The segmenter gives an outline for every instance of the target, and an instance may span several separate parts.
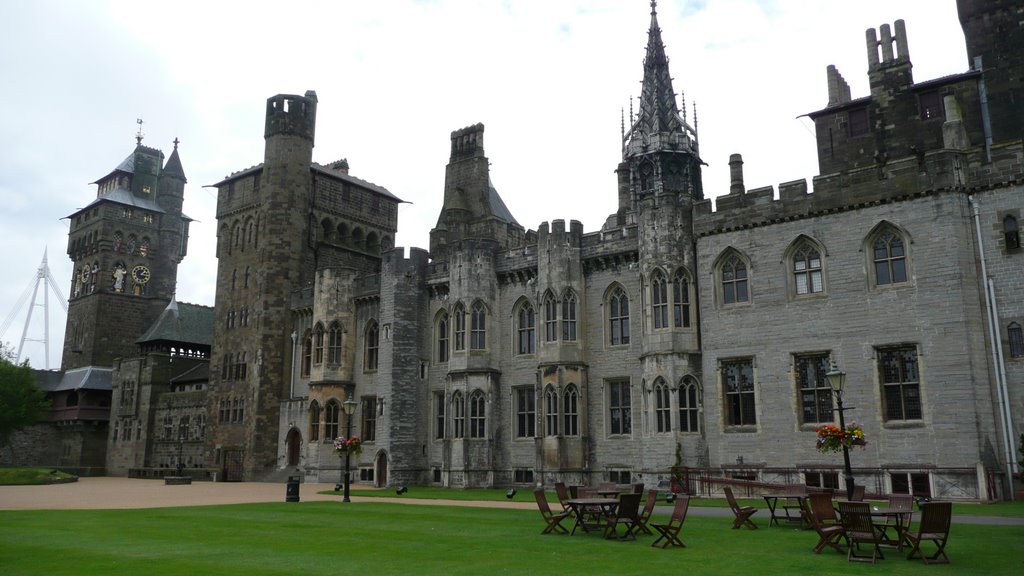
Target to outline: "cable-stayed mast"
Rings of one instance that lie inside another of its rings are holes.
[[[45,368],[50,370],[49,359],[49,291],[52,291],[66,313],[68,309],[67,299],[63,295],[48,266],[46,249],[44,251],[44,256],[35,276],[29,283],[25,290],[4,322],[0,335],[5,334],[16,316],[20,313],[31,295],[28,305],[28,309],[17,352],[16,362],[20,363],[25,341],[40,342],[44,345]],[[29,338],[28,333],[34,311],[37,306],[42,306],[44,317],[44,326],[42,338]],[[42,304],[37,304],[37,299],[41,285],[44,285]]]

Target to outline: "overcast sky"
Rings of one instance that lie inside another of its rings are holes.
[[[397,246],[426,247],[441,205],[451,131],[479,122],[486,124],[485,145],[493,182],[517,220],[529,230],[554,219],[580,219],[586,232],[596,231],[617,205],[615,167],[621,158],[620,119],[639,92],[650,13],[649,0],[375,0],[318,2],[185,0],[175,2],[0,0],[0,77],[4,80],[0,98],[0,232],[6,247],[1,256],[0,309],[6,328],[0,339],[18,348],[44,250],[60,293],[70,292],[71,263],[66,254],[68,215],[95,199],[94,181],[110,172],[134,149],[138,117],[143,119],[144,144],[171,153],[175,137],[187,179],[184,213],[193,218],[188,254],[178,274],[178,301],[214,305],[215,191],[204,187],[263,160],[264,106],[268,96],[316,91],[319,99],[314,162],[348,158],[352,175],[383,186],[408,203],[400,205]],[[747,189],[814,177],[817,172],[812,122],[799,116],[826,107],[826,66],[834,63],[850,85],[853,98],[868,96],[865,30],[905,19],[915,80],[920,82],[969,69],[954,0],[660,0],[657,10],[676,91],[684,94],[691,122],[696,109],[706,197],[729,193],[728,154],[742,153]],[[50,297],[49,362],[44,355],[43,293],[40,288],[22,356],[35,367],[59,368],[66,314],[55,296]]]

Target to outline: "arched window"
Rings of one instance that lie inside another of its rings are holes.
[[[331,399],[326,403],[324,411],[325,420],[324,431],[324,441],[332,441],[339,436],[339,426],[340,404],[336,399]]]
[[[533,354],[535,351],[535,313],[532,305],[526,302],[519,307],[517,318],[517,354]]]
[[[448,336],[449,320],[447,313],[443,312],[439,314],[436,324],[436,335],[437,353],[436,358],[439,363],[443,363],[448,361],[449,353],[449,340]]]
[[[680,432],[699,432],[699,393],[697,381],[688,375],[683,380],[678,389],[679,425]]]
[[[364,370],[369,371],[377,370],[378,366],[379,334],[379,327],[376,321],[371,321],[366,330],[364,362]]]
[[[319,441],[320,419],[320,415],[321,411],[319,403],[315,400],[311,402],[309,409],[309,436],[311,441]]]
[[[813,245],[805,241],[794,252],[792,261],[793,267],[794,288],[797,296],[823,292],[822,263],[819,251]]]
[[[1024,333],[1020,324],[1016,322],[1012,322],[1008,327],[1008,333],[1010,356],[1013,358],[1017,358],[1024,357]]]
[[[545,389],[544,395],[545,421],[545,436],[557,436],[559,432],[558,427],[559,414],[558,407],[558,394],[554,386],[548,385]]]
[[[312,360],[312,350],[313,346],[312,333],[308,330],[303,337],[302,346],[300,372],[300,377],[307,377],[310,375]]]
[[[1003,227],[1006,249],[1010,250],[1019,249],[1021,246],[1018,220],[1013,215],[1006,215],[1003,219]]]
[[[724,304],[732,304],[749,301],[748,278],[746,265],[738,255],[733,254],[725,260],[720,269],[722,296]]]
[[[563,393],[562,413],[563,417],[563,424],[562,433],[566,436],[579,436],[578,399],[579,395],[575,384],[569,384],[565,389]]]
[[[907,282],[908,277],[907,270],[906,254],[903,239],[893,230],[885,227],[872,243],[875,280],[876,285],[887,285]]]
[[[689,285],[688,278],[684,272],[680,270],[675,276],[672,281],[673,295],[673,310],[674,326],[677,328],[689,328],[691,325],[690,312]]]
[[[486,349],[486,309],[482,302],[474,302],[471,315],[470,338],[470,348],[474,350],[481,350]]]
[[[576,300],[575,294],[570,290],[563,295],[562,306],[562,337],[563,341],[576,341],[577,337]]]
[[[466,330],[466,314],[463,305],[460,303],[455,306],[453,311],[454,327],[454,349],[457,351],[465,350]]]
[[[671,417],[670,392],[666,383],[660,377],[655,383],[653,390],[655,398],[655,415],[656,431],[662,433],[671,431]]]
[[[470,438],[486,438],[486,414],[485,410],[486,406],[485,397],[482,391],[476,390],[470,395]]]
[[[544,295],[543,303],[545,334],[545,342],[553,342],[557,341],[558,335],[557,331],[558,321],[558,304],[553,295],[549,292]]]
[[[650,277],[651,301],[651,309],[653,321],[653,325],[655,329],[668,328],[668,301],[667,282],[663,273],[659,270],[655,270]]]
[[[250,267],[246,266],[244,273],[243,284],[244,289],[249,287],[250,275]]]
[[[314,356],[313,363],[320,366],[323,362],[324,350],[324,332],[323,325],[318,322],[314,329]]]
[[[340,365],[342,361],[342,331],[338,322],[332,322],[328,331],[328,347],[327,362],[331,365]]]
[[[611,293],[608,301],[609,341],[612,346],[629,344],[630,338],[629,315],[629,300],[624,290],[620,287],[616,287]]]
[[[465,434],[465,405],[463,396],[460,391],[455,391],[452,395],[452,422],[453,438],[464,438]]]

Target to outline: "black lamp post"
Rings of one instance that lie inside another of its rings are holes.
[[[352,397],[351,392],[343,403],[343,408],[346,415],[346,440],[351,438],[352,428],[352,417],[358,404]],[[344,489],[343,502],[350,502],[350,452],[346,450],[345,457],[345,468]]]
[[[833,391],[837,406],[835,409],[839,415],[839,426],[841,430],[845,431],[845,425],[844,412],[853,408],[844,408],[843,401],[843,390],[846,374],[839,370],[833,359],[831,363],[829,371],[825,375],[828,382]],[[842,448],[844,459],[844,466],[845,482],[847,493],[847,500],[853,500],[854,483],[848,447],[844,442]]]

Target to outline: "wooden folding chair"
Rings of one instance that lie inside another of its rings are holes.
[[[688,509],[689,498],[688,494],[677,497],[673,511],[667,524],[650,524],[659,534],[658,538],[652,543],[652,547],[666,548],[670,546],[686,547],[678,535],[680,530],[685,520]]]
[[[749,518],[759,509],[749,506],[739,506],[733,494],[731,487],[727,486],[723,489],[730,507],[735,516],[732,528],[737,529],[743,526],[746,526],[752,529],[758,529],[757,525]]]
[[[899,542],[898,546],[901,551],[905,539],[905,535],[912,521],[914,500],[912,495],[908,494],[890,494],[888,501],[888,511],[896,514],[896,516],[886,516],[886,522],[882,525],[883,537],[886,531],[890,529],[897,531],[896,536]]]
[[[907,558],[912,560],[918,553],[925,564],[940,563],[949,563],[949,559],[945,551],[951,522],[951,502],[929,502],[920,504],[921,518],[917,531],[913,532],[908,529],[905,535],[906,540],[911,544],[912,548]],[[921,544],[926,541],[932,541],[937,547],[935,553],[926,557],[921,549]]]
[[[543,489],[535,489],[534,493],[539,509],[546,524],[542,534],[548,534],[557,531],[564,534],[569,532],[564,526],[561,526],[561,522],[572,515],[571,511],[564,511],[557,513],[552,512],[545,495]]]
[[[845,537],[848,544],[848,560],[874,563],[878,558],[885,559],[879,547],[882,542],[881,534],[878,528],[873,522],[869,504],[864,502],[847,502],[839,501],[838,506]],[[869,556],[857,553],[861,544],[869,544],[872,548],[872,554]]]
[[[647,534],[653,534],[648,526],[648,524],[653,513],[657,500],[657,490],[653,489],[648,490],[646,499],[643,507],[640,513],[640,522],[638,526],[641,530]]]
[[[624,493],[619,496],[619,503],[614,514],[606,518],[605,538],[618,537],[617,530],[617,526],[621,524],[626,525],[626,532],[619,538],[623,540],[628,539],[636,540],[635,530],[637,530],[640,522],[639,511],[642,494],[628,493]]]
[[[855,485],[853,489],[850,501],[860,502],[864,500],[865,496],[865,487],[861,485]]]
[[[811,493],[805,501],[805,515],[820,538],[813,550],[814,554],[819,554],[827,546],[831,547],[840,553],[844,552],[839,543],[844,538],[844,528],[838,521],[832,502],[831,493]]]
[[[563,510],[569,510],[568,500],[571,499],[569,490],[564,482],[556,482],[554,486],[558,499]]]

